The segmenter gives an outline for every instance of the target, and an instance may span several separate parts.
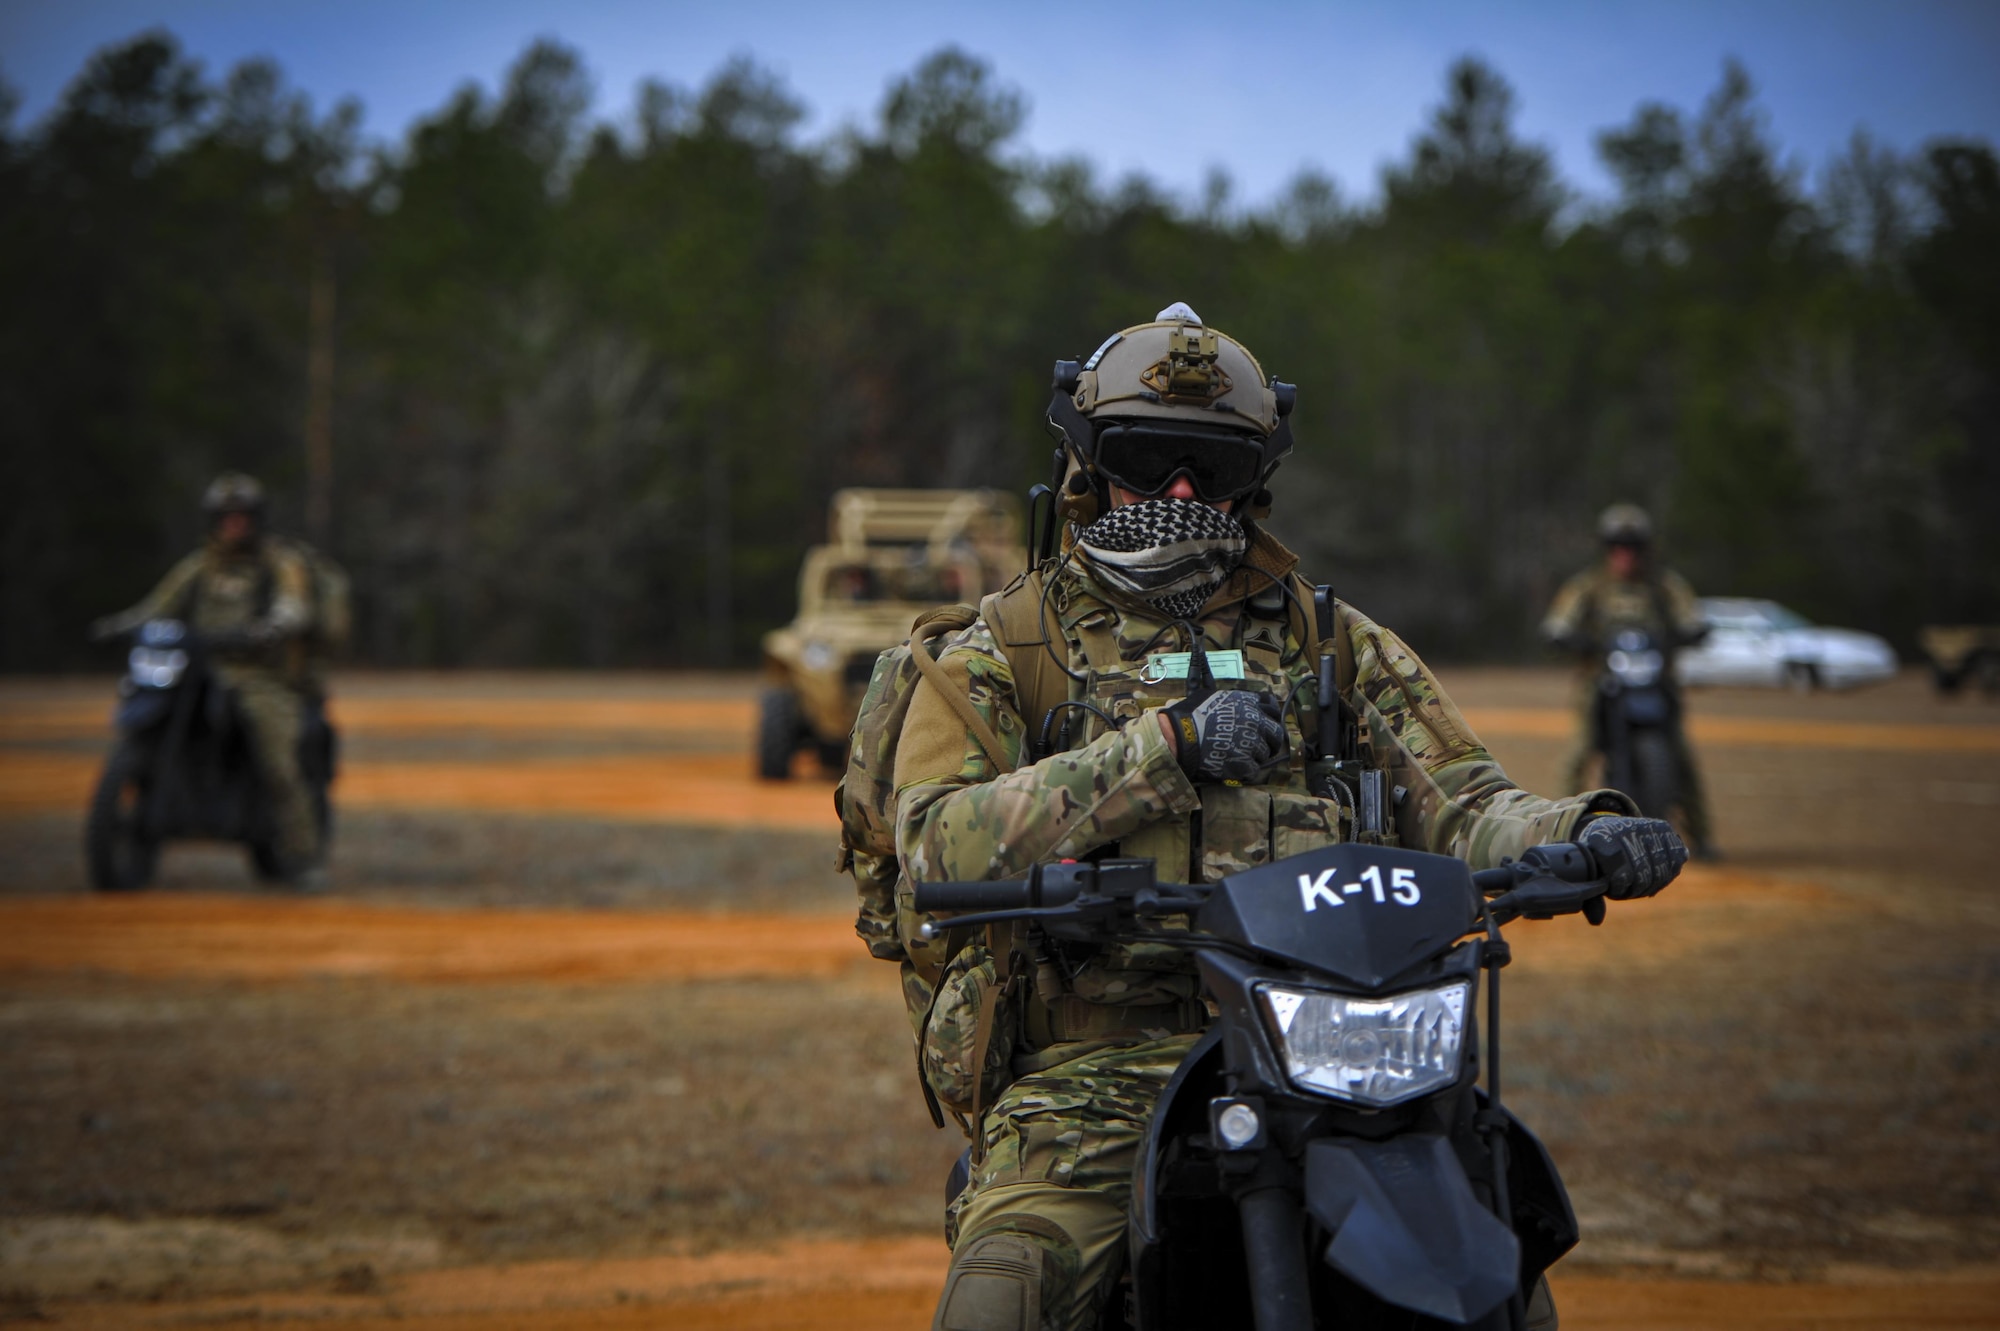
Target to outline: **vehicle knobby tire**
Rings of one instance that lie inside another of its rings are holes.
[[[94,791],[87,817],[85,839],[87,865],[92,889],[103,892],[137,891],[150,884],[155,873],[159,847],[158,840],[144,836],[137,827],[137,811],[146,791],[144,755],[127,740],[114,749]]]
[[[780,781],[790,778],[792,758],[799,745],[802,730],[800,710],[796,695],[788,688],[772,687],[761,695],[756,750],[756,775],[765,780]]]

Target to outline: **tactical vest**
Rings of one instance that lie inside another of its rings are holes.
[[[1000,771],[1010,767],[1004,744],[932,657],[930,641],[970,621],[960,607],[921,620],[905,647],[883,655],[864,703],[841,800],[846,842],[843,865],[853,871],[864,900],[860,930],[877,956],[904,961],[904,984],[927,1095],[972,1121],[1014,1076],[1071,1057],[1082,1042],[1120,1042],[1197,1031],[1212,1019],[1199,994],[1199,978],[1182,950],[1147,944],[1116,945],[1081,955],[1038,940],[1025,928],[998,927],[979,938],[948,928],[925,940],[907,883],[894,882],[894,930],[869,903],[886,895],[894,866],[890,803],[882,769],[894,743],[875,732],[902,723],[913,673],[929,680]],[[1079,581],[1052,569],[1030,571],[983,601],[979,611],[1010,666],[1018,710],[1028,730],[1019,762],[1032,763],[1041,749],[1070,750],[1187,694],[1186,649],[1176,625],[1114,606]],[[1162,820],[1109,849],[1112,853],[1155,858],[1169,880],[1204,881],[1340,840],[1339,806],[1309,793],[1304,782],[1304,733],[1296,709],[1287,709],[1291,761],[1267,784],[1254,787],[1204,786],[1197,814]],[[1295,684],[1311,677],[1320,644],[1305,610],[1314,589],[1289,573],[1283,582],[1231,605],[1228,624],[1202,626],[1218,686],[1293,696]],[[1351,691],[1355,669],[1345,608],[1332,603],[1332,647],[1339,693]]]
[[[1650,574],[1636,581],[1622,580],[1600,569],[1584,594],[1580,628],[1592,642],[1600,641],[1622,627],[1642,627],[1655,638],[1657,646],[1671,664],[1679,636],[1679,630],[1664,583],[1658,576]]]

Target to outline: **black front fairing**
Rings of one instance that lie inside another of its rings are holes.
[[[1270,865],[1229,876],[1218,885],[1196,920],[1200,930],[1361,991],[1378,990],[1450,949],[1476,922],[1480,903],[1466,864],[1455,858],[1380,846],[1340,844],[1297,855]]]
[[[1258,1152],[1279,1152],[1296,1181],[1311,1235],[1308,1255],[1315,1306],[1336,1307],[1354,1328],[1484,1324],[1516,1289],[1526,1289],[1576,1238],[1568,1200],[1542,1146],[1516,1120],[1504,1115],[1510,1225],[1495,1217],[1494,1155],[1475,1123],[1485,1100],[1477,1088],[1476,1010],[1468,1005],[1466,1046],[1458,1079],[1448,1087],[1384,1109],[1367,1109],[1292,1086],[1255,995],[1266,981],[1375,997],[1466,980],[1476,1003],[1483,941],[1466,937],[1480,919],[1480,899],[1466,864],[1456,859],[1385,847],[1340,844],[1224,879],[1199,914],[1195,928],[1235,946],[1197,954],[1206,988],[1221,1018],[1188,1056],[1155,1107],[1135,1174],[1129,1237],[1139,1331],[1221,1324],[1240,1317],[1249,1293],[1234,1192]],[[1268,1146],[1231,1154],[1211,1136],[1210,1103],[1217,1096],[1254,1098],[1267,1126]]]

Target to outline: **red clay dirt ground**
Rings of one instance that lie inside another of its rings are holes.
[[[231,848],[177,847],[154,894],[107,900],[83,892],[76,815],[103,742],[106,681],[0,684],[0,1315],[108,1325],[313,1319],[352,1325],[925,1326],[945,1255],[936,1235],[938,1178],[957,1146],[922,1116],[893,978],[850,939],[842,883],[829,873],[827,782],[762,787],[747,778],[748,682],[647,676],[359,677],[341,682],[347,754],[335,896],[308,902],[255,891]],[[2000,1326],[1995,908],[1986,886],[2000,841],[2000,708],[1934,701],[1911,679],[1855,696],[1698,694],[1696,725],[1729,859],[1590,931],[1577,920],[1518,926],[1508,993],[1510,1102],[1550,1143],[1573,1188],[1587,1236],[1556,1284],[1568,1327]],[[1566,730],[1564,680],[1552,672],[1459,671],[1446,681],[1518,781],[1548,789]]]

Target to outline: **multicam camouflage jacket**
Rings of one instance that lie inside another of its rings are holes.
[[[1690,584],[1672,569],[1635,579],[1622,579],[1602,564],[1573,575],[1560,589],[1543,620],[1541,631],[1546,639],[1587,651],[1594,662],[1599,639],[1624,627],[1639,628],[1653,635],[1665,651],[1699,640],[1707,625]]]
[[[1305,780],[1304,737],[1316,733],[1317,644],[1298,642],[1299,609],[1284,589],[1297,559],[1261,531],[1245,563],[1209,601],[1199,621],[1219,686],[1273,692],[1288,700],[1286,723],[1292,759],[1259,786],[1193,785],[1150,714],[1185,694],[1172,652],[1186,650],[1175,624],[1098,586],[1073,566],[1056,573],[1047,598],[1073,700],[1090,702],[1117,725],[1081,709],[1064,709],[1084,724],[1067,749],[1021,766],[1020,749],[1045,718],[1022,716],[1006,654],[983,618],[945,642],[938,661],[1000,738],[1013,770],[1000,770],[950,706],[927,683],[913,695],[895,760],[895,823],[905,882],[1019,877],[1033,864],[1105,851],[1156,858],[1163,880],[1205,881],[1340,840],[1352,832],[1339,804],[1311,793]],[[1593,812],[1636,812],[1624,796],[1608,790],[1552,802],[1512,785],[1422,662],[1392,633],[1343,605],[1336,624],[1349,635],[1355,668],[1345,699],[1358,718],[1368,760],[1392,774],[1398,839],[1412,848],[1461,857],[1480,869],[1541,843],[1564,840]],[[1142,945],[1107,948],[1084,960],[1030,956],[1024,1019],[1016,1033],[1015,1072],[1077,1053],[1079,1041],[1114,1043],[1141,1030],[1186,1030],[1199,983],[1183,950]],[[930,1036],[968,1021],[967,1015],[932,1011]],[[926,1049],[927,1072],[955,1060]]]
[[[300,669],[299,637],[312,626],[314,600],[310,565],[288,542],[267,535],[248,548],[232,550],[212,541],[181,559],[143,600],[104,621],[107,627],[123,632],[155,617],[184,618],[197,632],[214,633],[257,627],[268,628],[273,641],[264,646],[231,650],[217,663],[226,677],[245,671],[277,669],[290,676]]]

